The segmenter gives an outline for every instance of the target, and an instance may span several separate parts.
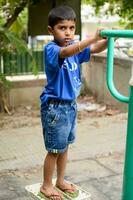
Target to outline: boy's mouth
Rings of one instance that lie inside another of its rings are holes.
[[[63,45],[63,42],[65,46],[71,44],[72,44],[73,40],[69,38],[66,38],[62,39],[54,40],[58,42],[56,43],[62,43]]]
[[[69,38],[65,38],[64,41],[66,42],[70,42],[72,40]]]
[[[64,39],[64,43],[67,45],[73,44],[72,43],[73,40],[69,38],[70,39],[66,38],[68,39]]]

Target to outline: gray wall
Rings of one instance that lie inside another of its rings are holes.
[[[127,109],[127,105],[124,103],[122,103],[112,97],[108,90],[106,83],[106,56],[102,54],[98,54],[100,55],[96,55],[92,56],[90,63],[83,64],[82,70],[82,74],[84,81],[85,85],[84,88],[84,92],[86,93],[90,92],[91,93],[96,97],[99,102],[102,102],[107,104],[111,104],[120,109],[124,111],[128,110]],[[124,58],[115,58],[114,61],[114,84],[116,88],[120,93],[124,95],[129,96],[129,81],[131,77],[131,67],[132,63],[130,59]]]
[[[92,56],[91,60],[89,63],[83,64],[82,69],[82,74],[84,82],[82,92],[86,94],[91,93],[97,98],[98,102],[104,103],[106,104],[113,105],[123,111],[127,111],[127,104],[123,103],[120,102],[112,97],[108,90],[106,83],[106,58],[103,54],[99,54],[96,56]],[[39,76],[39,78],[30,79],[30,76],[28,76],[28,75],[24,78],[22,80],[20,75],[18,80],[13,79],[12,82],[12,87],[10,88],[9,95],[9,102],[12,107],[20,106],[21,104],[26,105],[35,105],[39,106],[40,102],[39,97],[43,88],[46,83],[46,79],[44,75]],[[119,92],[124,95],[129,96],[129,81],[131,77],[131,64],[132,64],[131,60],[127,59],[119,58],[115,58],[114,67],[114,84]]]
[[[29,106],[35,106],[39,107],[40,105],[40,95],[43,89],[44,85],[46,85],[46,79],[45,75],[33,76],[32,80],[31,77],[31,75],[26,75],[25,77],[21,76],[17,76],[13,78],[12,77],[11,83],[11,87],[9,91],[8,97],[9,105],[12,107],[17,107],[22,105]]]

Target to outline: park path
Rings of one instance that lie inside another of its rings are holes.
[[[88,116],[78,119],[77,134],[77,140],[74,145],[70,146],[69,153],[69,159],[65,178],[81,186],[92,194],[92,200],[113,200],[115,199],[120,200],[121,198],[122,177],[123,173],[124,156],[126,135],[127,117],[127,113],[119,113],[113,115],[97,117],[98,116]],[[26,185],[36,183],[42,181],[42,166],[45,153],[46,153],[43,146],[43,139],[41,131],[40,119],[38,118],[35,123],[28,126],[2,128],[0,131],[0,200],[30,200],[30,199],[24,189]]]

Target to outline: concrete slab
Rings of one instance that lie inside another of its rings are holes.
[[[70,146],[69,153],[69,159],[66,174],[66,179],[75,183],[92,194],[92,200],[113,200],[115,199],[120,200],[121,196],[122,179],[124,159],[126,132],[127,114],[119,114],[114,116],[104,117],[88,117],[78,122],[77,133],[77,140],[74,145]],[[30,200],[30,199],[24,189],[26,185],[28,185],[39,182],[42,182],[42,169],[43,161],[46,151],[44,150],[42,132],[39,119],[38,122],[35,126],[5,129],[0,130],[0,200]]]
[[[67,166],[67,171],[66,176],[68,175],[71,181],[76,183],[77,182],[81,182],[91,180],[93,178],[100,178],[108,176],[112,176],[110,175],[114,174],[112,171],[99,164],[94,160],[90,159],[92,160],[80,160],[73,162],[69,162]]]
[[[91,182],[94,187],[99,191],[99,193],[103,194],[104,196],[103,200],[121,200],[121,195],[122,177],[121,175],[117,176],[114,176],[106,177],[96,180],[94,180]],[[98,200],[96,199],[98,198],[94,199],[94,200]]]

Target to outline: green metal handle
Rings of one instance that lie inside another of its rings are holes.
[[[128,38],[133,38],[133,30],[102,30],[101,32],[101,36],[111,37],[115,37]]]
[[[106,77],[107,85],[109,90],[112,95],[113,96],[118,100],[122,102],[128,103],[129,101],[129,97],[127,97],[119,93],[116,89],[114,85],[113,78],[113,72],[114,56],[114,38],[110,37],[112,38],[108,38],[108,45],[107,60],[107,70],[106,74],[107,72]]]
[[[113,96],[118,100],[122,102],[128,103],[129,101],[129,97],[127,97],[119,93],[116,89],[113,82],[113,72],[114,56],[114,37],[118,37],[133,38],[133,31],[131,30],[103,30],[100,32],[101,36],[106,37],[108,37],[108,43],[107,60],[107,73],[106,77],[107,81],[107,85],[109,90],[112,95]]]

